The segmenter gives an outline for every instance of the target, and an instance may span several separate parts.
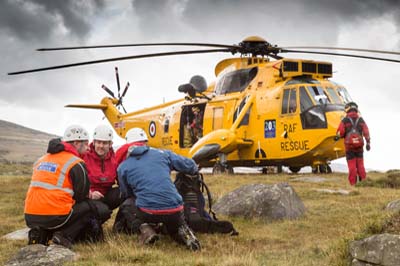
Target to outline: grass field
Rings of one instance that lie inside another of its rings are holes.
[[[218,265],[230,266],[253,265],[347,265],[347,246],[348,242],[382,230],[384,223],[390,219],[391,214],[383,210],[387,203],[400,198],[399,189],[369,186],[349,187],[346,174],[333,173],[328,175],[322,175],[330,180],[324,183],[296,182],[292,179],[303,176],[312,176],[312,174],[287,174],[263,175],[259,174],[224,176],[204,176],[216,200],[231,191],[243,185],[256,183],[271,184],[287,182],[293,187],[306,206],[306,216],[296,220],[285,220],[267,223],[257,219],[248,219],[220,217],[232,221],[240,234],[236,236],[197,234],[203,246],[201,253],[193,253],[174,243],[169,237],[165,236],[152,247],[144,247],[137,245],[137,236],[111,235],[112,220],[106,222],[106,242],[98,244],[77,244],[72,249],[79,254],[79,259],[70,265]],[[0,236],[24,227],[23,211],[24,199],[30,179],[30,175],[13,174],[8,167],[5,175],[0,172]],[[26,241],[13,241],[1,239],[0,250],[0,264],[2,265],[22,247],[26,245]],[[352,195],[325,194],[315,190],[320,188],[352,190]],[[370,183],[384,179],[388,173],[369,173]],[[396,233],[400,233],[397,228],[392,229]]]

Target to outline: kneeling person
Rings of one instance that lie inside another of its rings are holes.
[[[105,125],[100,125],[95,128],[93,136],[93,141],[89,146],[89,151],[83,156],[87,167],[90,183],[90,190],[89,197],[94,200],[99,200],[107,205],[109,209],[113,210],[119,206],[121,202],[120,192],[118,187],[113,187],[117,177],[117,164],[114,151],[112,147],[113,131],[111,128]]]
[[[134,144],[129,147],[127,159],[118,167],[118,176],[121,193],[127,198],[132,197],[136,197],[137,212],[133,227],[144,243],[153,243],[158,237],[148,223],[163,223],[167,229],[168,232],[176,241],[185,245],[191,250],[196,251],[201,249],[200,243],[186,224],[183,211],[183,203],[181,195],[179,194],[170,177],[171,169],[189,174],[196,174],[198,171],[196,164],[193,160],[180,156],[170,151],[151,148],[147,145],[148,138],[145,132],[139,128],[132,128],[127,133],[127,141]]]
[[[62,139],[54,139],[49,142],[48,153],[39,159],[34,165],[31,183],[26,196],[25,203],[25,219],[27,226],[31,229],[29,233],[29,244],[47,244],[51,235],[53,243],[62,245],[69,248],[90,222],[94,214],[86,201],[90,185],[85,164],[79,157],[87,151],[89,137],[87,132],[82,126],[74,125],[67,128]]]

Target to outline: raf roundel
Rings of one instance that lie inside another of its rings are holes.
[[[151,121],[149,125],[149,133],[151,137],[154,137],[156,134],[156,125],[154,121]]]

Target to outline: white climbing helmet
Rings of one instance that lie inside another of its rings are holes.
[[[64,133],[63,140],[63,141],[67,142],[74,141],[82,141],[89,140],[89,135],[87,130],[81,126],[79,125],[72,125],[68,127],[67,128]]]
[[[144,141],[148,141],[148,138],[146,133],[143,129],[139,128],[133,128],[129,130],[126,135],[125,138],[127,141],[127,143],[130,143]]]
[[[107,141],[112,141],[113,137],[113,131],[109,126],[105,125],[99,125],[94,129],[93,138],[94,140]]]

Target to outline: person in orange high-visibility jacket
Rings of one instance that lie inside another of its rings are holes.
[[[43,156],[34,164],[32,177],[25,201],[25,219],[27,226],[31,229],[29,233],[29,243],[40,243],[39,234],[40,231],[52,232],[52,239],[53,243],[62,245],[66,247],[70,248],[75,239],[79,236],[95,214],[87,201],[89,192],[90,183],[88,177],[86,167],[80,156],[86,152],[88,147],[88,133],[82,126],[74,125],[66,129],[63,139],[54,139],[49,142],[47,154]],[[47,244],[47,240],[43,244]]]

